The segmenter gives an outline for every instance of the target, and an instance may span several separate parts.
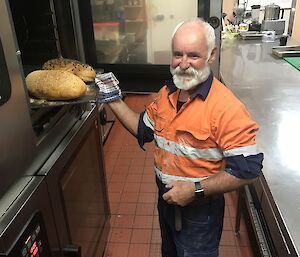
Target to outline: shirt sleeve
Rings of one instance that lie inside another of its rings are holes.
[[[258,124],[254,122],[250,115],[242,103],[238,103],[222,110],[215,120],[214,132],[216,141],[223,153],[225,162],[225,171],[238,178],[245,179],[252,179],[259,176],[262,172],[263,153],[260,152],[256,143],[256,134],[259,128]]]
[[[162,88],[158,93],[156,97],[153,102],[148,105],[145,111],[140,114],[139,119],[137,137],[138,142],[141,148],[144,150],[143,145],[148,142],[154,141],[155,116],[156,111],[157,113],[158,106],[158,102],[159,102],[161,98],[161,94]]]
[[[237,155],[224,158],[226,162],[225,171],[238,178],[245,179],[252,179],[257,177],[261,174],[263,166],[262,163],[264,158],[263,153],[259,153],[255,155],[246,156],[242,155]]]
[[[142,149],[144,150],[143,146],[146,142],[150,142],[153,141],[154,137],[153,129],[147,126],[146,125],[144,121],[144,117],[146,114],[147,116],[146,111],[145,111],[141,113],[139,117],[138,129],[137,138],[139,144]]]

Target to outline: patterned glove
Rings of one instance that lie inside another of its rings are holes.
[[[96,101],[99,103],[106,103],[114,101],[122,98],[122,94],[120,89],[118,85],[120,83],[119,82],[111,71],[110,73],[97,74],[95,79],[95,83],[99,88],[99,92],[98,92]]]

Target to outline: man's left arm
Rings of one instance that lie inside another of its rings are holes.
[[[262,171],[262,167],[263,153],[258,154],[245,157],[241,155],[229,157],[227,158],[227,162],[225,170],[218,173],[205,179],[201,180],[201,185],[204,190],[204,196],[207,197],[218,194],[229,192],[237,189],[247,184],[254,182],[260,175]],[[163,195],[163,197],[169,204],[173,204],[183,206],[187,205],[195,199],[195,186],[194,182],[186,181],[173,181],[167,185],[167,188],[173,189]]]

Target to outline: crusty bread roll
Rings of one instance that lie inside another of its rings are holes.
[[[37,70],[28,74],[26,78],[26,84],[29,91],[31,95],[35,97],[40,99],[51,100],[68,100],[75,99],[85,94],[87,87],[85,83],[79,78],[70,72],[58,70]]]
[[[56,59],[52,59],[43,64],[43,69],[48,70],[61,70],[70,72],[74,74],[86,82],[94,81],[96,74],[95,70],[90,66],[86,64],[84,64],[76,60],[62,58],[58,58]]]

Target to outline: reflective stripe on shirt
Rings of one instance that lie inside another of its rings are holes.
[[[223,156],[221,152],[220,152],[218,148],[198,149],[188,146],[176,143],[159,136],[155,135],[154,136],[154,137],[159,148],[171,153],[177,156],[183,156],[190,159],[204,159],[202,158],[209,159],[219,159],[223,158]]]
[[[147,113],[148,112],[145,112],[143,117],[143,121],[145,125],[154,131],[154,123],[149,117]]]
[[[167,184],[172,181],[182,180],[184,181],[188,181],[197,182],[202,180],[208,177],[194,178],[186,177],[171,175],[163,173],[161,170],[154,166],[154,170],[157,176],[162,182],[162,183]]]
[[[255,155],[259,153],[258,148],[256,144],[253,145],[245,146],[228,150],[223,151],[223,153],[224,157],[228,157],[232,156],[243,155],[245,157],[252,155]]]

